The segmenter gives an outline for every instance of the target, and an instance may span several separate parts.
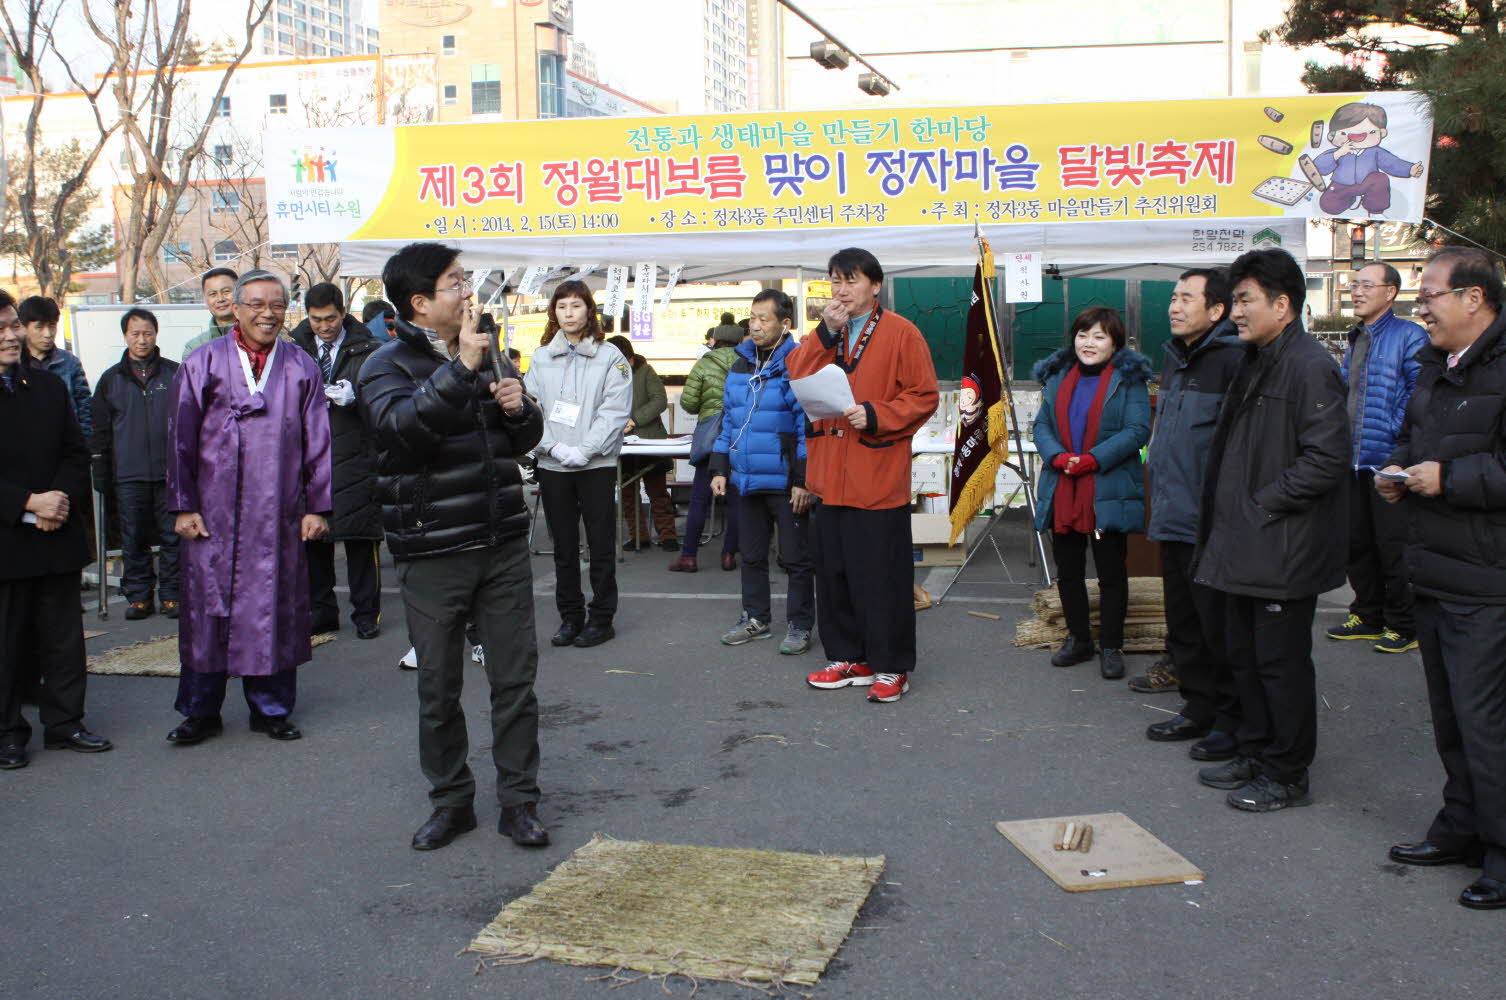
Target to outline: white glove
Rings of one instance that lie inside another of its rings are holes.
[[[355,402],[356,395],[349,380],[343,380],[324,386],[324,393],[327,399],[331,404],[339,406],[349,406]]]
[[[557,443],[551,449],[551,456],[562,465],[568,468],[578,468],[586,466],[589,460],[581,450],[575,446],[563,443]]]

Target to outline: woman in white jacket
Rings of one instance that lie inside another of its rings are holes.
[[[593,647],[611,639],[617,602],[614,499],[617,458],[630,412],[632,385],[631,369],[618,350],[605,342],[592,293],[582,281],[562,281],[551,297],[542,345],[533,352],[525,379],[526,390],[541,406],[546,421],[538,452],[537,476],[553,546],[556,575],[556,602],[562,623],[550,642],[555,646]],[[580,522],[585,524],[592,594],[589,609],[584,600],[578,556]]]

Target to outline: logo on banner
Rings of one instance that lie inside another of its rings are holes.
[[[317,156],[306,148],[301,152],[292,150],[291,167],[294,184],[332,184],[338,182],[337,169],[338,163],[335,150],[320,147]]]
[[[1251,239],[1253,249],[1260,249],[1277,248],[1281,246],[1283,241],[1281,235],[1273,229],[1265,228],[1254,234]]]

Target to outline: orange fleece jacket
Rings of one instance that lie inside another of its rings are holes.
[[[911,503],[911,438],[936,410],[939,398],[937,380],[929,348],[916,326],[894,312],[882,310],[868,346],[856,363],[846,369],[854,398],[868,413],[868,429],[857,433],[845,418],[814,421],[807,435],[806,487],[827,504],[867,509],[891,509]],[[845,337],[845,330],[834,336],[822,322],[785,359],[790,378],[805,377],[836,360],[837,337]]]

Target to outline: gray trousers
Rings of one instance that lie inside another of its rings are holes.
[[[420,713],[419,746],[421,769],[431,784],[430,800],[435,807],[469,806],[475,798],[475,781],[468,764],[468,734],[461,698],[464,668],[470,661],[465,637],[467,621],[476,625],[485,653],[485,669],[490,688],[491,752],[497,775],[497,796],[503,807],[538,801],[537,776],[539,762],[537,701],[533,690],[538,657],[534,622],[532,580],[526,536],[519,536],[492,547],[397,563],[410,640],[417,653]]]

